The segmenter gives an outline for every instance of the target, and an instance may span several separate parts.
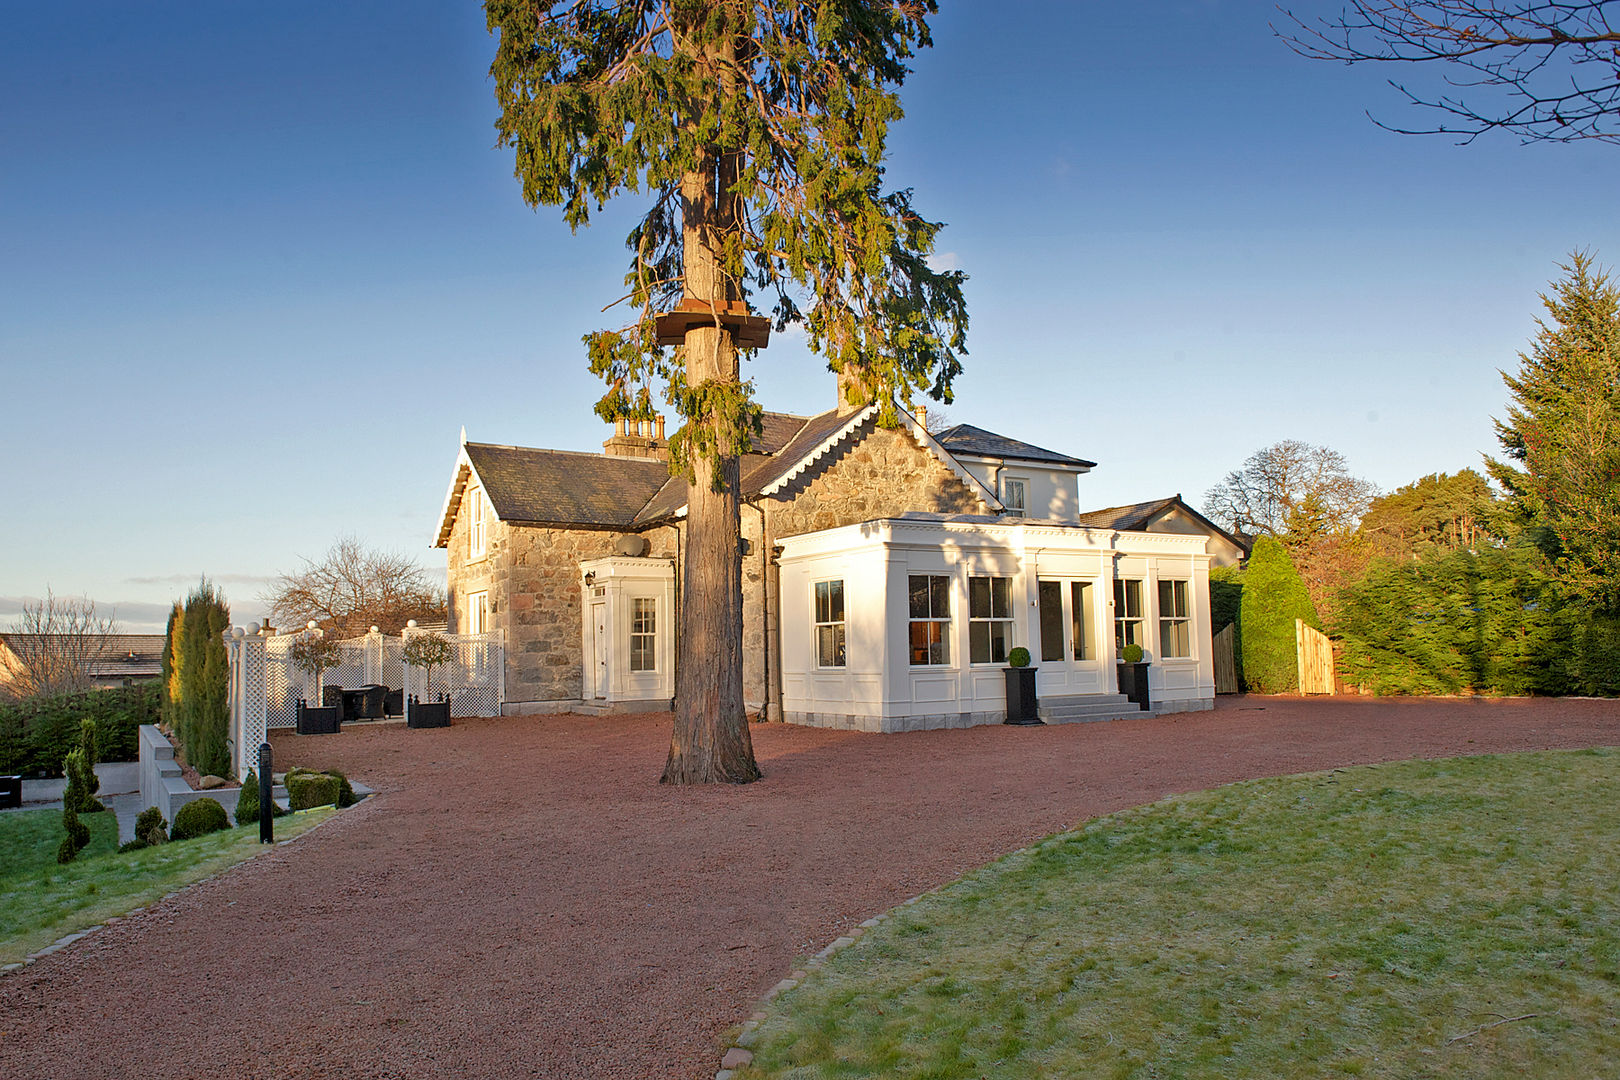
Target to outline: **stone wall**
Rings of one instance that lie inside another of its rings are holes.
[[[464,501],[454,521],[447,545],[447,619],[449,633],[465,633],[466,597],[473,593],[489,590],[491,601],[495,601],[495,582],[500,576],[500,557],[505,545],[508,526],[494,519],[493,514],[486,514],[486,555],[477,559],[469,559],[469,526]]]
[[[582,610],[580,562],[613,554],[617,531],[555,528],[507,525],[501,552],[501,569],[490,591],[495,624],[505,630],[508,702],[559,702],[580,700],[583,691]],[[675,530],[668,527],[645,532],[650,557],[666,558],[673,555]]]
[[[914,512],[987,514],[989,510],[975,492],[905,431],[881,428],[872,419],[798,478],[779,496],[763,500],[774,537],[790,536]],[[751,543],[754,554],[743,559],[744,620],[744,699],[757,708],[765,699],[767,662],[764,615],[764,584],[759,515],[749,506],[742,511],[742,533]]]

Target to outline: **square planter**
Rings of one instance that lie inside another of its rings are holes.
[[[1117,675],[1119,692],[1123,694],[1132,702],[1137,704],[1142,711],[1151,709],[1149,682],[1149,664],[1145,662],[1129,663],[1117,662]]]
[[[407,701],[407,727],[412,728],[437,728],[450,726],[450,703],[446,698],[434,703],[423,703],[413,694]]]
[[[1005,675],[1007,725],[1024,726],[1040,725],[1044,723],[1039,717],[1035,667],[1011,668],[1003,668]]]
[[[299,735],[335,734],[340,732],[341,724],[341,707],[311,707],[302,699],[298,699],[296,705],[296,730]]]

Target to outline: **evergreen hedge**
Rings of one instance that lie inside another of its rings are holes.
[[[1248,688],[1258,693],[1281,693],[1298,688],[1298,668],[1295,621],[1296,617],[1315,629],[1321,626],[1305,585],[1281,543],[1265,535],[1257,539],[1242,578],[1240,609],[1240,653],[1244,681]]]
[[[1341,643],[1340,669],[1348,680],[1375,694],[1620,694],[1620,619],[1599,614],[1561,594],[1553,567],[1535,545],[1523,540],[1503,546],[1432,554],[1415,560],[1375,562],[1363,577],[1343,591],[1334,629]]]
[[[205,579],[188,596],[179,619],[171,618],[171,667],[174,675],[164,715],[173,717],[173,727],[183,747],[187,763],[203,774],[226,775],[230,772],[228,741],[228,659],[223,636],[229,625],[229,610],[221,593]]]
[[[185,840],[230,828],[230,823],[222,804],[213,798],[204,797],[185,804],[177,812],[170,834],[170,839],[176,841]]]
[[[138,756],[138,727],[158,723],[162,689],[156,682],[141,685],[27,699],[20,702],[0,703],[0,773],[8,774],[61,776],[65,755],[79,744],[83,719],[95,722],[101,761],[135,761]]]

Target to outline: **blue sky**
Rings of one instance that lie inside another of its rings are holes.
[[[0,50],[0,435],[8,525],[0,534],[0,625],[47,586],[116,607],[126,629],[145,630],[202,573],[222,583],[240,623],[257,616],[262,583],[345,534],[443,566],[429,546],[463,424],[473,440],[593,450],[605,436],[578,339],[615,318],[598,310],[619,294],[625,231],[642,204],[627,196],[574,236],[551,210],[523,206],[507,154],[494,148],[489,36],[476,3],[88,3],[13,6]],[[1256,449],[1289,436],[1331,446],[1385,490],[1430,472],[1478,465],[1505,402],[1499,375],[1533,335],[1538,294],[1574,247],[1620,260],[1615,149],[1393,136],[1363,115],[1413,122],[1380,71],[1304,61],[1272,36],[1269,4],[1208,1],[1123,5],[1061,0],[1007,4],[947,2],[904,93],[908,117],[892,135],[890,177],[946,228],[940,253],[967,272],[972,334],[951,417],[1100,462],[1080,488],[1087,507],[1204,491]],[[832,376],[800,344],[782,338],[748,366],[766,407],[813,413],[832,403]]]

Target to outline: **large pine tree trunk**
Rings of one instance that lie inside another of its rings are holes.
[[[739,463],[735,454],[720,457],[721,490],[713,489],[711,459],[693,459],[694,482],[690,485],[679,626],[674,733],[662,782],[688,784],[718,782],[746,783],[759,778],[743,703]],[[701,170],[686,174],[682,181],[685,294],[721,306],[738,294],[722,273],[718,255],[719,231],[726,225],[728,208],[718,194],[729,188],[730,162],[712,158]],[[686,336],[686,379],[692,387],[710,380],[734,384],[739,380],[737,352],[729,332],[712,325],[690,329]],[[689,424],[712,424],[714,417],[689,417]]]

